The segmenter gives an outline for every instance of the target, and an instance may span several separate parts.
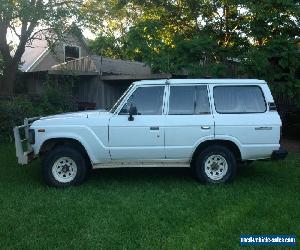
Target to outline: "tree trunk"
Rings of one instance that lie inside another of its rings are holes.
[[[224,24],[225,22],[225,31],[224,42],[224,46],[225,44],[226,48],[229,41],[229,7],[226,3],[223,8],[224,16],[225,20]]]
[[[14,85],[15,80],[18,67],[18,64],[13,60],[12,60],[9,62],[4,64],[3,76],[2,76],[1,80],[0,84],[1,83],[0,93],[3,95],[13,95]]]

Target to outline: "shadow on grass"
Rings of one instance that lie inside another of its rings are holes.
[[[91,179],[97,180],[101,179],[118,181],[135,180],[144,181],[151,180],[155,180],[159,181],[164,180],[185,180],[189,179],[193,180],[192,172],[190,168],[177,168],[128,168],[106,169],[102,169],[92,170],[90,176]]]
[[[132,185],[136,184],[140,185],[143,183],[160,183],[169,184],[181,182],[184,183],[198,184],[194,176],[191,168],[161,168],[127,168],[105,169],[99,169],[90,171],[89,177],[87,179],[84,186],[91,183],[99,185],[112,182],[115,183],[126,184],[130,183]],[[238,167],[236,176],[234,183],[238,185],[243,184],[249,184],[250,181],[252,185],[275,185],[283,181],[282,174],[280,167],[276,162],[266,161],[258,161],[246,166],[242,166]],[[19,168],[23,169],[16,172],[12,172],[18,175],[13,177],[17,182],[17,179],[25,181],[25,179],[33,185],[45,185],[42,176],[41,165],[40,161],[36,161],[29,166]],[[280,164],[288,165],[286,161]]]
[[[156,182],[161,182],[163,181],[168,183],[181,181],[186,182],[192,182],[197,183],[191,168],[179,168],[173,167],[175,168],[129,168],[107,169],[102,169],[92,170],[90,174],[90,180],[97,181],[102,181],[104,180],[109,181],[128,182],[129,180],[135,182],[149,182],[147,181]],[[257,168],[255,164],[250,165],[252,166],[243,167],[239,167],[237,171],[236,180],[242,182],[251,179],[253,182],[256,178],[258,183],[264,180],[268,176],[274,174],[271,169],[267,169]]]

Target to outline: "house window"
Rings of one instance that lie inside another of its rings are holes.
[[[66,45],[65,44],[64,51],[65,59],[64,57],[65,62],[73,60],[80,58],[80,47],[76,46],[72,46]]]

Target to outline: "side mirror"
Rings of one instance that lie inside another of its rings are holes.
[[[132,116],[137,115],[137,108],[136,107],[131,105],[129,109],[129,114],[128,121],[133,121],[134,119],[134,117]]]

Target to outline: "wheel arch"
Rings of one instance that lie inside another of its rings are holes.
[[[215,139],[211,140],[207,140],[202,142],[197,146],[192,155],[191,163],[193,164],[195,159],[197,155],[198,154],[205,149],[210,146],[217,145],[223,146],[231,150],[234,154],[237,160],[240,161],[242,158],[242,154],[240,149],[236,143],[230,140],[220,139]]]
[[[86,149],[80,141],[76,139],[72,138],[63,137],[60,137],[56,138],[51,138],[44,141],[40,147],[39,152],[39,156],[43,156],[44,155],[49,151],[53,149],[58,146],[63,145],[69,145],[74,148],[80,151],[84,156],[89,164],[91,164],[91,158]]]

